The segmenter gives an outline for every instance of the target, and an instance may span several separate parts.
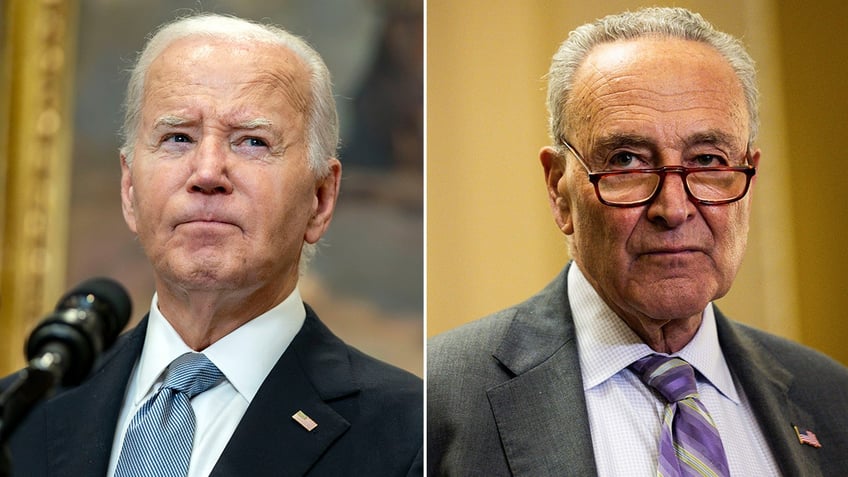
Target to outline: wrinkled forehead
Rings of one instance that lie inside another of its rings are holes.
[[[299,56],[285,45],[256,40],[221,38],[198,34],[178,39],[165,48],[152,62],[145,78],[143,103],[150,97],[168,93],[160,90],[163,85],[185,83],[201,78],[204,82],[213,86],[239,88],[252,88],[259,95],[269,97],[282,95],[295,111],[306,114],[310,101],[310,75],[307,66]],[[186,75],[187,70],[193,74]]]
[[[582,76],[591,76],[593,72],[599,75],[609,77],[635,75],[675,76],[681,72],[696,69],[706,72],[715,72],[708,80],[713,81],[720,76],[723,82],[732,82],[741,88],[741,84],[727,59],[722,56],[719,51],[710,45],[699,41],[653,35],[638,38],[599,43],[588,52],[575,73],[576,80]]]
[[[701,42],[673,38],[647,37],[599,44],[590,51],[575,73],[573,88],[565,110],[572,128],[586,127],[588,122],[596,122],[612,111],[618,115],[641,115],[655,119],[675,117],[667,113],[696,116],[705,112],[715,113],[716,117],[726,116],[738,134],[747,137],[748,118],[743,87],[729,62],[713,47]]]

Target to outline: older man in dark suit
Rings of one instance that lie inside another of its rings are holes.
[[[555,55],[549,74],[550,133],[555,144],[540,151],[554,221],[568,238],[572,261],[546,289],[522,304],[431,339],[428,348],[428,469],[432,475],[615,476],[765,475],[828,476],[848,473],[848,369],[815,351],[729,320],[711,303],[730,289],[745,250],[751,202],[751,188],[761,154],[754,144],[758,126],[755,72],[752,60],[737,40],[716,30],[697,14],[677,8],[656,8],[607,17],[574,30]]]
[[[301,299],[296,283],[311,250],[330,224],[339,189],[341,166],[336,157],[338,122],[328,72],[319,55],[299,38],[279,28],[218,15],[198,15],[167,24],[148,41],[133,70],[128,89],[122,167],[121,196],[125,219],[152,263],[157,287],[147,319],[120,339],[79,387],[62,391],[35,409],[13,434],[10,447],[16,476],[283,475],[418,475],[422,474],[423,394],[420,379],[360,353],[335,337]]]

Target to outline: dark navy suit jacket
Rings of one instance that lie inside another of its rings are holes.
[[[419,378],[370,357],[345,344],[324,326],[308,305],[305,323],[259,389],[213,470],[211,476],[402,476],[422,474],[423,410],[423,387]],[[107,351],[85,382],[77,387],[64,390],[34,409],[13,434],[10,443],[13,477],[69,476],[74,477],[104,476],[107,471],[116,424],[130,374],[143,346],[147,321],[146,317],[138,327],[121,336],[113,347]],[[290,417],[300,409],[319,425],[309,432]],[[8,379],[0,383],[0,389],[9,383]]]

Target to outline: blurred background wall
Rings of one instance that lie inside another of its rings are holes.
[[[430,336],[528,298],[551,280],[568,260],[564,238],[556,228],[547,203],[538,152],[547,143],[544,79],[553,53],[572,28],[610,13],[670,2],[607,0],[600,2],[559,0],[498,1],[474,0],[428,0],[427,9],[427,331]],[[846,287],[848,212],[841,141],[848,136],[848,60],[848,3],[833,0],[810,3],[790,0],[679,0],[672,4],[697,10],[717,27],[742,38],[758,65],[761,87],[761,168],[758,172],[748,253],[732,290],[718,305],[734,319],[804,342],[848,364],[848,293]]]
[[[181,12],[206,10],[270,20],[306,37],[325,58],[334,76],[344,131],[342,158],[345,168],[340,205],[322,252],[302,284],[304,295],[339,334],[368,351],[420,374],[422,302],[421,104],[422,30],[420,1],[318,0],[261,1],[257,0],[0,0],[0,224],[0,374],[22,365],[22,341],[37,319],[50,309],[64,289],[92,275],[112,275],[132,289],[136,320],[146,311],[152,291],[150,271],[119,213],[117,135],[126,69],[151,28]],[[546,143],[543,76],[555,49],[573,27],[606,14],[656,3],[622,0],[599,2],[558,0],[488,1],[427,1],[427,195],[427,335],[431,335],[522,300],[546,284],[568,259],[563,239],[550,218],[537,153]],[[763,123],[759,144],[763,150],[748,253],[733,291],[719,303],[733,318],[802,341],[848,363],[845,278],[848,201],[842,179],[841,139],[847,137],[848,65],[848,4],[832,0],[811,3],[798,0],[675,1],[701,12],[718,27],[742,37],[760,66]],[[27,11],[10,17],[12,3]]]
[[[24,45],[12,31],[24,31],[37,38],[45,37],[44,23],[56,20],[63,39],[69,116],[60,129],[69,137],[45,181],[61,188],[52,194],[49,187],[11,194],[8,189],[30,189],[31,178],[38,175],[34,154],[11,147],[0,147],[0,182],[7,192],[0,195],[0,225],[3,263],[0,305],[0,376],[23,364],[23,342],[30,329],[54,304],[65,289],[92,276],[108,275],[123,283],[130,291],[134,304],[133,323],[146,314],[153,292],[153,276],[139,246],[124,224],[120,209],[119,186],[118,131],[122,118],[121,105],[129,66],[149,33],[158,25],[177,16],[200,11],[223,13],[277,24],[305,38],[323,57],[332,74],[342,127],[343,186],[335,217],[320,251],[300,285],[302,295],[334,332],[362,350],[421,375],[423,364],[423,5],[419,0],[0,0],[3,44],[21,64],[29,56],[37,71],[47,54],[38,40]],[[11,305],[33,294],[22,282],[33,246],[1,226],[20,216],[35,216],[48,207],[33,208],[31,202],[56,195],[58,203],[49,208],[57,233],[41,228],[37,236],[58,242],[45,255],[51,259],[31,275],[51,280],[39,296],[38,306],[11,309]],[[7,111],[6,122],[32,121],[25,116],[32,107],[8,98],[16,93],[4,89],[0,112]]]

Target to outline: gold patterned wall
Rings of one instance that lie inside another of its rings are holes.
[[[75,48],[75,29],[78,6],[76,0],[6,0],[2,4],[2,75],[0,79],[0,216],[0,376],[24,364],[22,344],[32,325],[52,307],[65,286],[65,279],[71,138],[72,85]]]

